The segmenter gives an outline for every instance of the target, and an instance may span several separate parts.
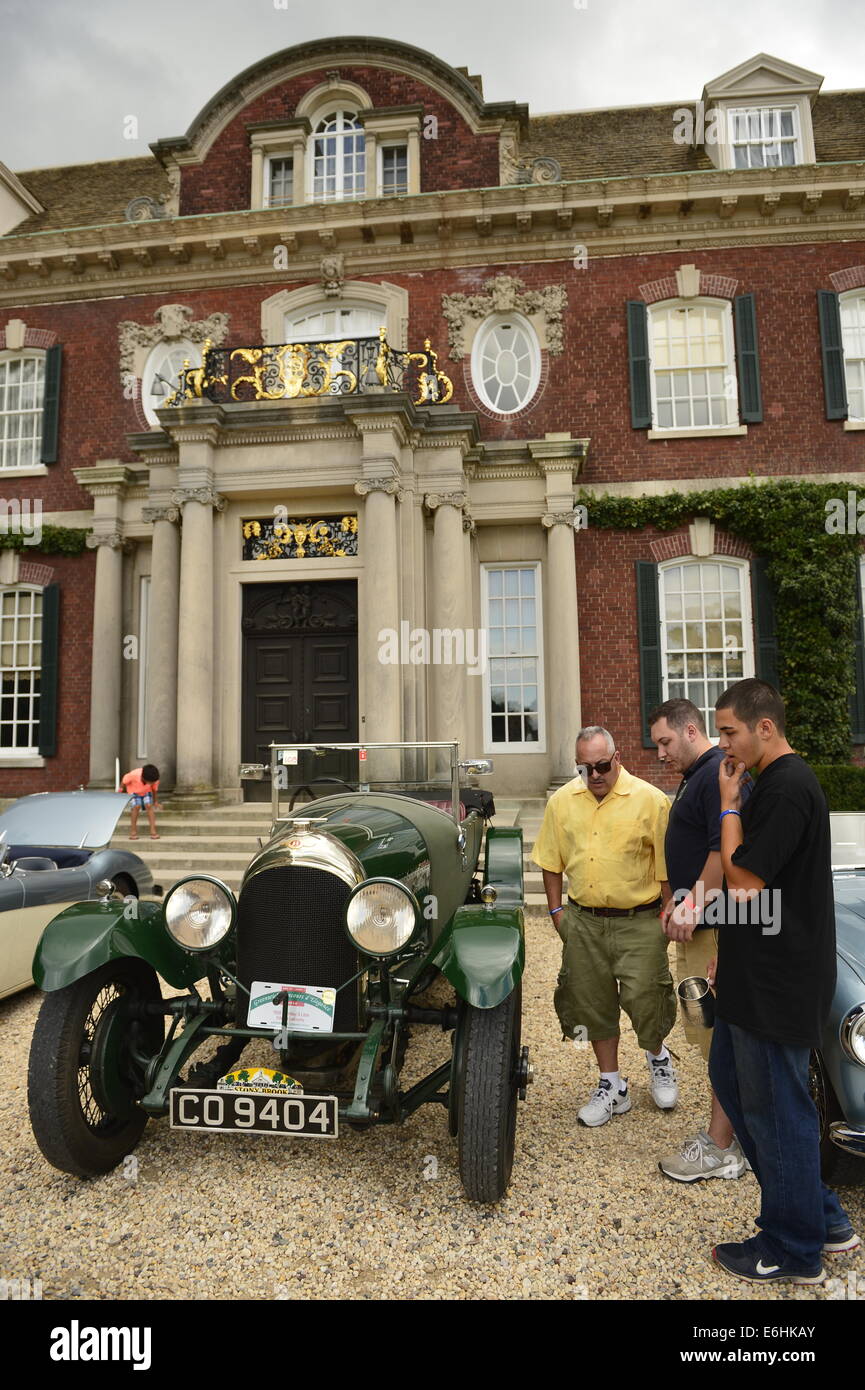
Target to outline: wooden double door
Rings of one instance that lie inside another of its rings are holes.
[[[357,584],[354,580],[246,585],[243,592],[243,677],[241,757],[246,762],[270,763],[269,743],[357,742],[358,722]],[[244,783],[246,799],[270,799],[270,783]]]

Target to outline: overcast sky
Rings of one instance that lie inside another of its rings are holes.
[[[297,0],[0,0],[0,161],[17,170],[146,154],[151,140],[183,134],[198,111],[223,84],[246,67],[273,52],[314,38],[362,33],[405,41],[482,75],[486,100],[527,102],[532,113],[697,99],[705,82],[762,50],[824,75],[826,90],[865,88],[865,3],[861,0],[565,0],[331,0],[321,6]],[[138,140],[123,138],[129,115],[138,118]]]

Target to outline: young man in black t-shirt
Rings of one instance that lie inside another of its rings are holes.
[[[750,678],[732,685],[716,703],[716,724],[726,758],[719,768],[721,854],[727,889],[741,897],[737,921],[731,911],[721,927],[716,978],[716,1019],[709,1065],[711,1082],[761,1185],[760,1234],[742,1242],[717,1245],[712,1257],[727,1270],[750,1281],[823,1282],[822,1252],[852,1250],[860,1243],[835,1193],[821,1182],[818,1119],[808,1085],[809,1052],[820,1045],[835,985],[835,937],[828,806],[816,777],[785,739],[785,708],[777,691],[766,682]],[[742,805],[741,782],[749,767],[756,776],[756,788],[746,805]]]

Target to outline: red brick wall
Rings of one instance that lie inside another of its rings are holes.
[[[458,188],[498,186],[499,180],[498,136],[494,133],[475,136],[461,116],[438,92],[408,75],[368,66],[340,63],[340,76],[367,91],[376,109],[422,104],[425,116],[435,116],[437,123],[436,139],[421,138],[421,192]],[[326,82],[326,70],[317,70],[275,86],[251,102],[222,131],[201,165],[182,169],[180,212],[183,215],[249,209],[251,182],[251,155],[247,125],[254,122],[292,120],[298,102],[308,91]]]
[[[88,551],[80,556],[42,556],[29,547],[22,555],[22,561],[37,559],[53,570],[51,581],[60,586],[60,661],[57,756],[46,760],[45,769],[4,769],[0,763],[0,797],[20,796],[39,791],[73,789],[88,782],[91,670],[91,638],[93,595],[95,572],[95,552]]]

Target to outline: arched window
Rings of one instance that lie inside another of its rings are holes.
[[[698,301],[685,303],[674,301],[652,306],[649,310],[652,404],[655,429],[665,430],[728,426],[738,424],[738,394],[734,360],[732,307],[729,302]]]
[[[332,302],[296,313],[287,313],[284,318],[285,342],[312,342],[371,337],[377,337],[380,328],[386,324],[386,309],[384,305],[380,307],[364,307],[347,305],[342,301],[336,306]]]
[[[0,753],[36,754],[39,742],[39,712],[42,657],[42,590],[33,587],[17,585],[10,588],[0,589]]]
[[[522,409],[531,401],[538,387],[541,365],[538,339],[530,322],[519,314],[495,314],[480,326],[472,347],[471,371],[474,388],[481,399],[491,410],[503,414],[512,414]]]
[[[45,353],[38,350],[26,350],[20,353],[6,352],[0,353],[0,469],[32,468],[40,463],[45,379]]]
[[[659,568],[663,699],[688,698],[704,713],[708,733],[713,736],[715,702],[729,684],[754,674],[749,572],[747,562],[714,558],[706,560],[689,560],[664,563]]]
[[[328,201],[361,197],[365,191],[365,170],[366,160],[364,131],[356,113],[341,109],[330,113],[318,122],[311,138],[312,194],[313,200]]]
[[[162,341],[154,347],[148,357],[142,377],[142,404],[148,423],[158,428],[160,424],[155,411],[162,408],[179,384],[179,374],[186,358],[193,367],[201,366],[201,348],[188,340]]]
[[[848,419],[860,421],[865,420],[865,291],[859,290],[840,298],[839,304],[848,408]]]

